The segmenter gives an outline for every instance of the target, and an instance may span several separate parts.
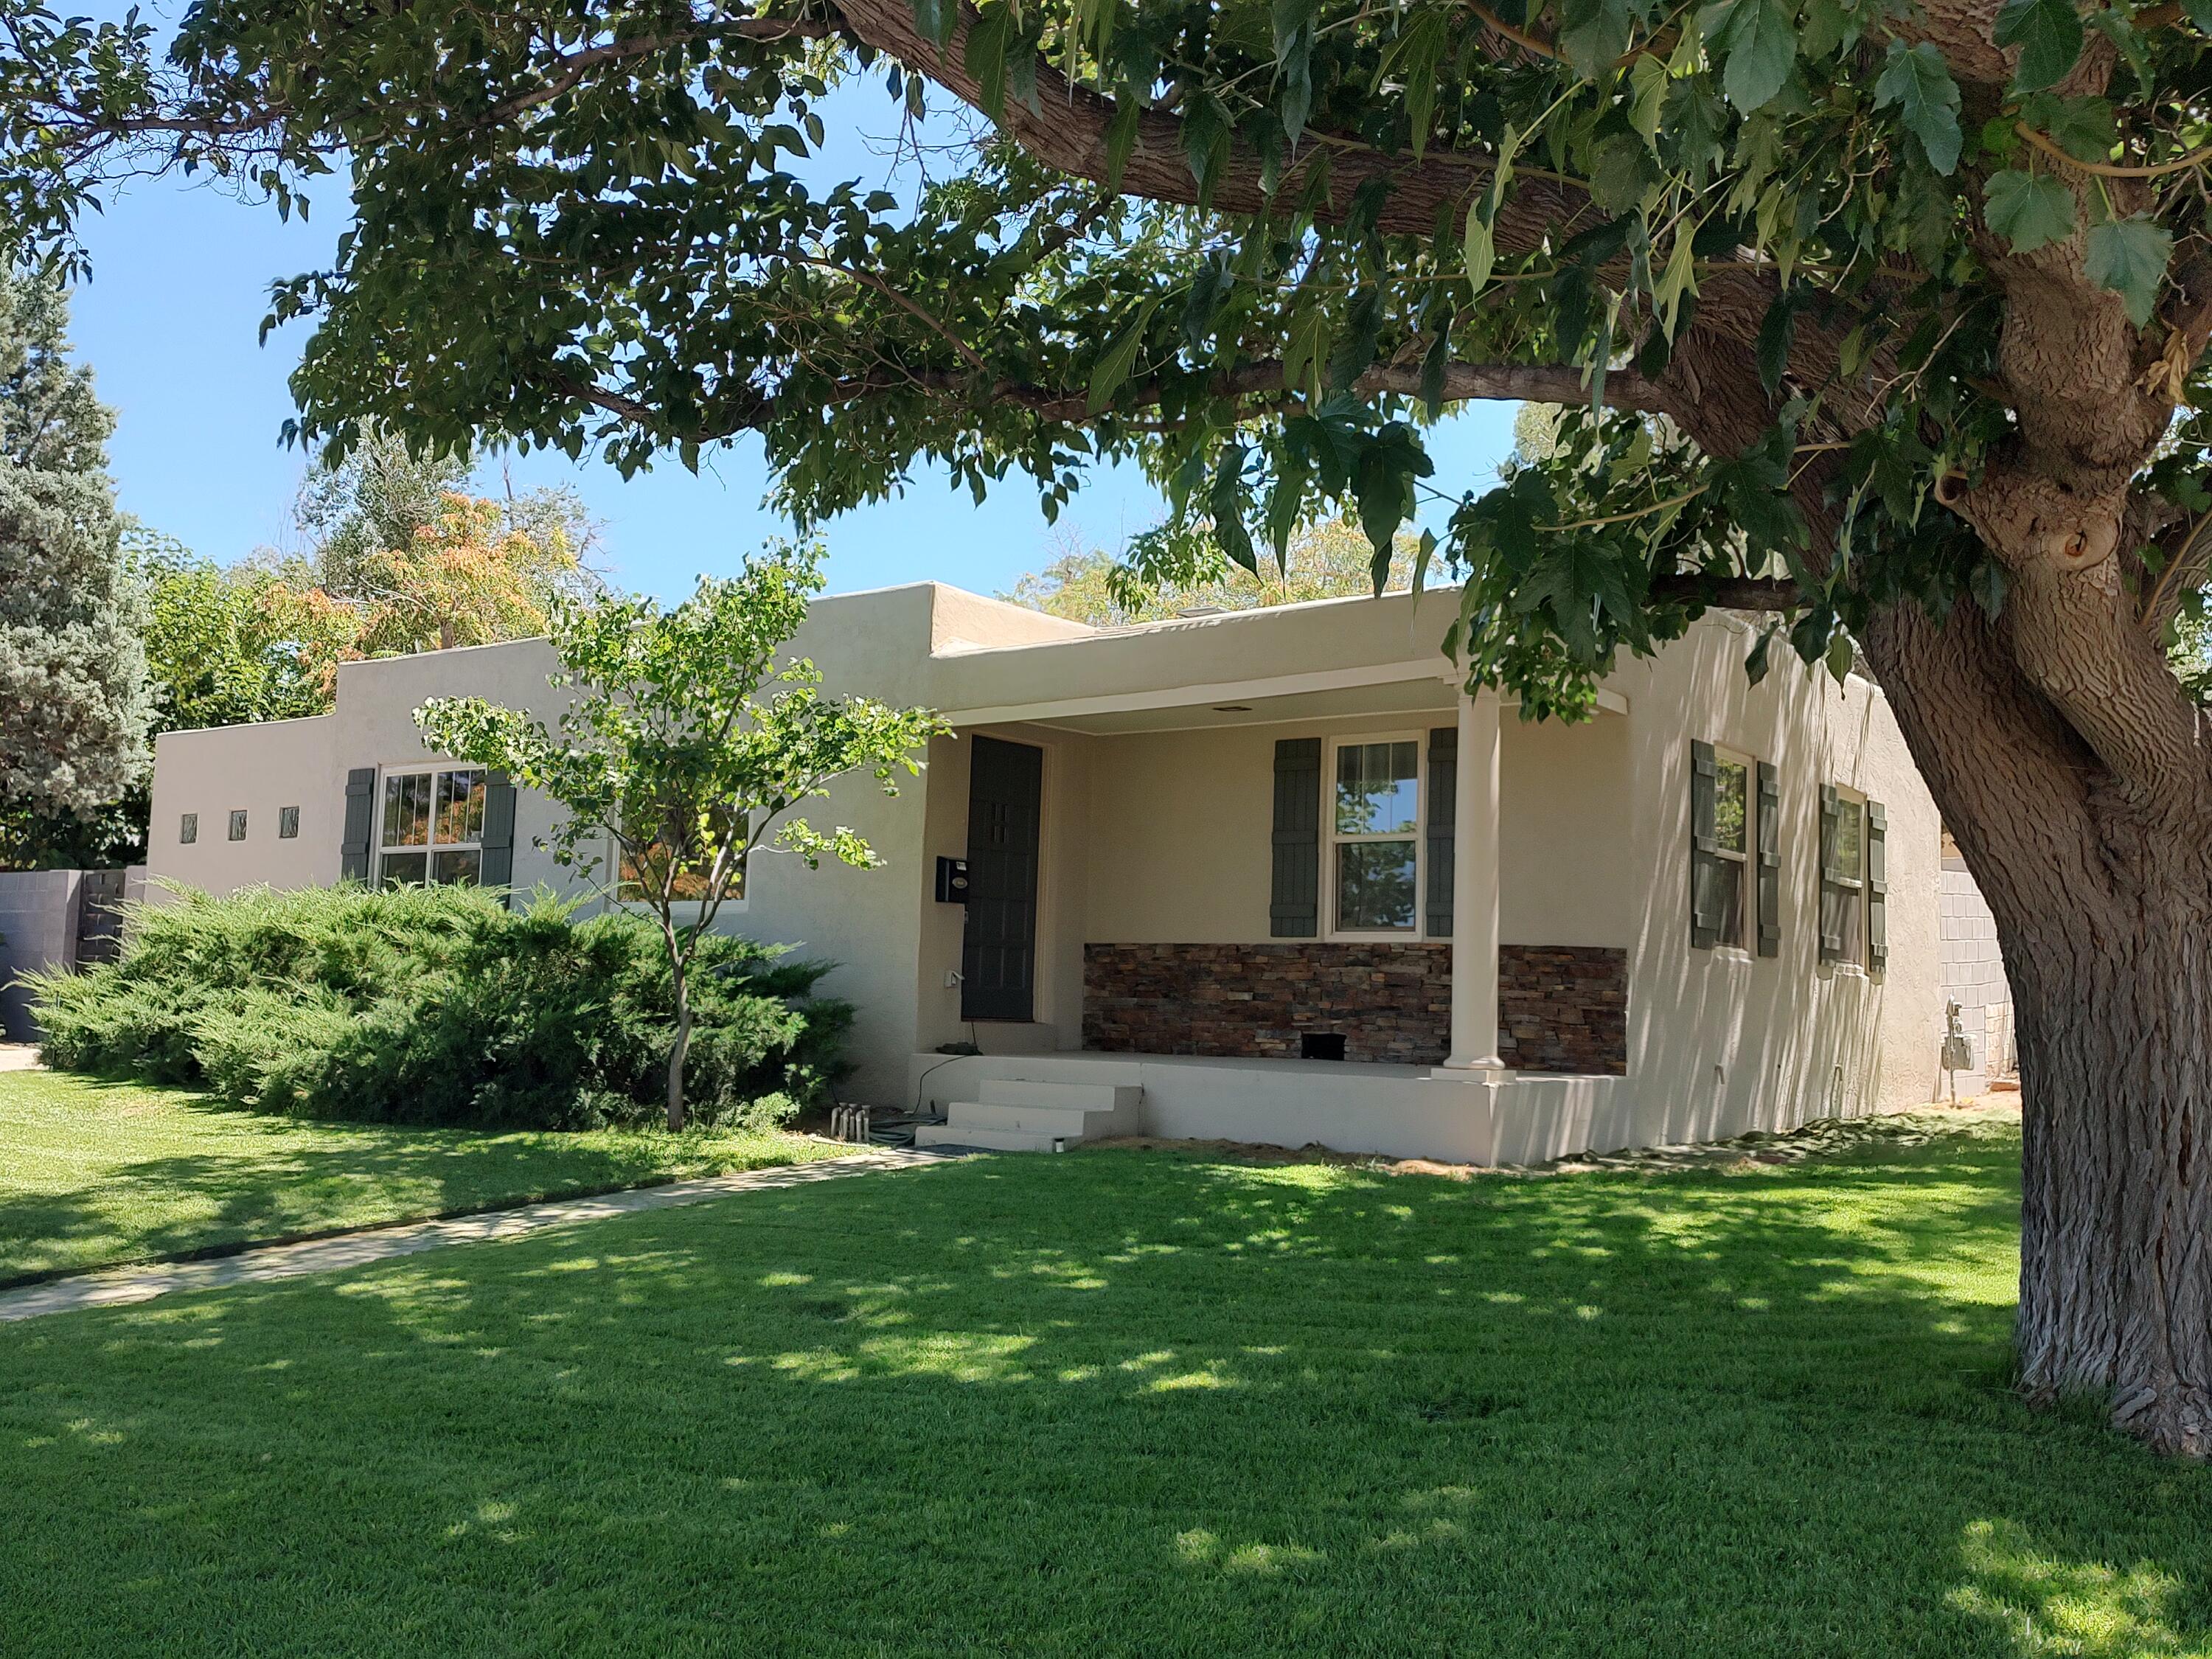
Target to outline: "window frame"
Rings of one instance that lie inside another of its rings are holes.
[[[179,845],[192,845],[197,843],[199,816],[197,811],[179,813]]]
[[[243,842],[248,839],[249,809],[231,809],[228,813],[227,839],[232,842]]]
[[[633,897],[624,890],[637,884],[624,878],[625,854],[623,842],[612,835],[606,836],[605,867],[612,875],[606,898],[611,905],[646,914],[653,914],[653,903],[641,894]],[[754,877],[749,855],[740,860],[736,890],[721,902],[718,914],[742,913],[748,908],[753,889]],[[677,898],[671,900],[671,914],[696,914],[705,907],[704,898]]]
[[[1431,774],[1426,730],[1405,729],[1341,733],[1329,736],[1324,743],[1321,820],[1322,861],[1320,883],[1323,926],[1320,934],[1324,939],[1358,942],[1425,942],[1427,939],[1425,899],[1428,872],[1427,830],[1431,807]],[[1337,830],[1336,793],[1340,750],[1379,744],[1411,744],[1414,750],[1415,805],[1413,826],[1409,831],[1345,835]],[[1413,924],[1409,928],[1350,928],[1340,926],[1340,868],[1338,848],[1346,845],[1389,843],[1411,840],[1414,855]]]
[[[1830,886],[1849,893],[1855,924],[1845,946],[1827,965],[1864,974],[1871,970],[1871,929],[1868,850],[1870,799],[1864,791],[1834,781],[1829,785],[1836,803],[1837,845],[1840,848],[1842,817],[1847,807],[1858,814],[1857,865],[1856,874],[1844,875],[1839,864],[1832,867],[1838,872],[1831,876],[1826,848],[1822,848],[1820,878],[1823,897]]]
[[[473,839],[444,841],[438,838],[437,776],[446,774],[472,774],[483,780],[483,792],[488,809],[491,768],[462,763],[434,763],[380,768],[372,809],[371,870],[374,885],[379,891],[392,885],[463,885],[435,879],[437,854],[473,851],[477,856],[477,878],[467,885],[482,885],[483,813],[479,813]],[[425,841],[420,844],[392,843],[386,842],[390,787],[393,781],[416,775],[432,778]],[[425,866],[422,882],[392,883],[386,876],[386,862],[390,856],[422,856]]]
[[[1717,860],[1734,864],[1739,868],[1735,911],[1737,934],[1733,938],[1717,933],[1711,949],[1750,959],[1757,939],[1755,874],[1758,852],[1758,759],[1747,752],[1721,743],[1714,743],[1714,855]],[[1719,772],[1723,766],[1741,767],[1745,780],[1742,849],[1733,852],[1722,843],[1718,832]]]
[[[289,805],[278,808],[277,839],[297,839],[299,835],[301,808],[297,805]]]

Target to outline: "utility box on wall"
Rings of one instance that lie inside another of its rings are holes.
[[[965,859],[941,856],[936,860],[935,876],[935,900],[939,902],[964,904],[968,900],[969,890],[969,865]]]

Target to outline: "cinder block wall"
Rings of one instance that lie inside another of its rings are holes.
[[[0,1026],[11,1041],[33,1041],[37,1035],[29,1016],[27,995],[16,980],[25,971],[74,966],[81,872],[71,870],[0,872]]]

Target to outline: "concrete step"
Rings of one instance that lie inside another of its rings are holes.
[[[949,1123],[955,1127],[1026,1131],[1073,1139],[1102,1132],[1108,1127],[1105,1115],[1070,1108],[990,1103],[955,1102],[946,1108]]]
[[[1043,1107],[1098,1113],[1135,1111],[1144,1093],[1140,1086],[1000,1079],[988,1079],[979,1085],[982,1103],[1023,1107]]]
[[[1040,1132],[1004,1128],[964,1127],[949,1124],[942,1126],[923,1126],[916,1131],[915,1146],[920,1150],[937,1146],[954,1148],[964,1147],[1012,1152],[1051,1152],[1056,1138],[1074,1145],[1073,1139]]]

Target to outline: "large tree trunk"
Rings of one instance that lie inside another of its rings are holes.
[[[1891,612],[1864,641],[1918,764],[1992,909],[2013,992],[2021,1058],[2025,1141],[2018,1357],[2021,1385],[2039,1402],[2081,1393],[2109,1401],[2116,1423],[2166,1453],[2212,1456],[2212,814],[2128,790],[2027,680],[2008,640],[1964,605],[1940,629],[1914,610]]]
[[[2051,893],[2039,924],[2011,921],[2007,952],[2020,1033],[2024,1124],[2022,1243],[2018,1339],[2021,1384],[2038,1400],[2088,1391],[2109,1398],[2114,1421],[2165,1452],[2212,1456],[2212,915],[2199,846],[2146,852],[2136,874],[2142,901],[2124,931],[2085,926],[2060,890]]]

